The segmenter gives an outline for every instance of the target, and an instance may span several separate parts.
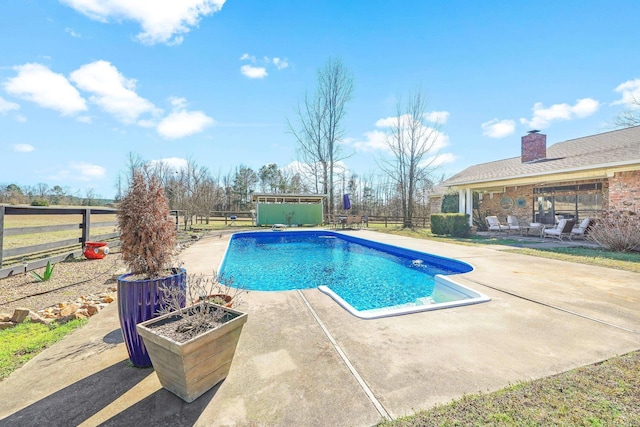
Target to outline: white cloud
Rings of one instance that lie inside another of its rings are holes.
[[[362,140],[355,140],[352,144],[356,151],[390,151],[387,141],[388,136],[386,128],[392,128],[398,126],[399,122],[404,127],[411,118],[411,115],[407,114],[400,116],[383,118],[376,121],[375,126],[383,129],[377,129],[363,133],[366,139]],[[433,141],[433,146],[429,149],[434,153],[449,145],[449,136],[435,128],[419,123],[419,130],[425,135],[429,135],[430,141]],[[430,115],[432,119],[437,120],[438,118],[446,120],[448,116],[448,112],[435,112],[431,113],[425,113],[424,118]]]
[[[454,163],[458,158],[452,153],[439,153],[438,155],[430,157],[423,162],[422,161],[421,167],[431,167],[433,168],[448,164]]]
[[[249,78],[255,79],[256,78],[263,78],[267,76],[268,74],[265,68],[263,67],[256,67],[249,65],[243,65],[240,70],[242,74]]]
[[[20,107],[18,104],[8,101],[0,97],[0,113],[4,114],[10,111],[14,110],[18,110]]]
[[[29,144],[16,144],[13,146],[13,150],[16,152],[21,152],[25,153],[34,151],[35,149],[36,148]]]
[[[183,97],[170,97],[169,100],[171,104],[174,109],[185,109],[187,105],[187,100]]]
[[[239,57],[239,61],[247,61],[254,65],[245,64],[240,69],[242,74],[249,78],[265,78],[268,74],[267,67],[275,68],[279,71],[289,67],[289,63],[287,59],[278,57],[271,58],[265,55],[262,59],[258,59],[253,55],[245,53]],[[255,65],[261,65],[259,66],[253,66]]]
[[[90,116],[83,115],[85,116],[80,116],[76,118],[76,122],[77,121],[81,123],[90,124],[93,122],[93,118]]]
[[[93,94],[89,99],[107,112],[115,116],[118,120],[128,124],[135,122],[141,114],[149,113],[156,114],[160,111],[149,101],[135,93],[136,79],[128,79],[119,72],[115,66],[105,60],[99,60],[82,66],[77,70],[71,73],[70,78],[79,88]]]
[[[105,177],[106,173],[106,169],[101,166],[88,163],[80,162],[69,162],[69,168],[73,169],[78,179],[82,181],[89,181],[93,179]]]
[[[80,34],[76,32],[71,28],[67,28],[69,27],[65,28],[65,32],[66,32],[70,35],[75,38],[80,38],[81,36]]]
[[[35,103],[43,107],[52,109],[58,111],[64,115],[69,115],[87,110],[87,106],[85,101],[80,94],[69,82],[63,75],[55,73],[43,65],[35,63],[29,63],[24,65],[14,67],[18,72],[18,76],[8,79],[3,85],[4,89],[9,93],[15,96]]]
[[[143,30],[137,37],[140,42],[151,45],[156,43],[179,44],[183,41],[183,35],[189,32],[193,27],[197,27],[202,18],[220,11],[226,0],[157,0],[153,1],[145,0],[60,0],[64,3],[90,18],[101,22],[131,20],[139,22]]]
[[[173,112],[160,121],[157,127],[157,132],[166,139],[177,139],[201,132],[207,127],[216,124],[214,120],[201,111],[186,111],[186,100],[183,98],[173,97],[169,99],[174,108]]]
[[[640,79],[633,80],[629,80],[621,84],[615,88],[615,91],[622,94],[622,98],[614,102],[613,101],[613,105],[619,105],[621,104],[628,108],[636,108],[640,107]]]
[[[277,57],[274,57],[272,60],[273,64],[275,65],[278,70],[281,70],[288,67],[289,65],[288,61],[286,59],[282,59]]]
[[[556,104],[546,108],[539,102],[535,103],[532,109],[534,115],[530,121],[521,117],[520,122],[532,128],[539,129],[543,129],[549,126],[552,121],[563,120],[571,120],[577,118],[582,118],[590,116],[598,110],[599,106],[599,101],[589,98],[584,98],[576,101],[576,104],[572,106],[566,103]]]
[[[483,135],[487,136],[491,138],[503,138],[510,135],[514,133],[515,129],[515,121],[506,119],[504,120],[498,120],[497,118],[483,123],[481,125],[483,131]]]
[[[182,170],[187,168],[188,164],[188,160],[181,158],[173,157],[171,158],[167,158],[155,160],[151,160],[149,163],[153,166],[160,164],[164,164],[169,168],[176,171]]]
[[[429,112],[424,115],[425,119],[430,122],[435,124],[442,125],[446,124],[449,118],[450,114],[448,111],[432,111],[434,112]]]
[[[354,149],[357,151],[366,152],[380,150],[388,150],[388,147],[386,143],[386,139],[387,137],[385,132],[378,130],[374,130],[364,133],[365,139],[362,141],[357,141],[353,142]]]

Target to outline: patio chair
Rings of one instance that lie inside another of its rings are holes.
[[[507,223],[509,227],[510,230],[520,230],[520,224],[519,219],[515,216],[511,215],[507,215]]]
[[[571,231],[575,224],[575,220],[571,219],[561,219],[558,223],[555,228],[544,229],[544,235],[545,239],[548,236],[556,238],[563,241],[563,237],[567,237],[571,238]]]
[[[505,231],[508,233],[510,229],[509,225],[501,224],[497,216],[487,216],[486,219],[488,226],[488,230],[493,232],[497,234],[499,232]]]
[[[579,226],[575,227],[571,230],[571,233],[570,238],[579,237],[584,238],[588,230],[591,226],[593,221],[591,218],[587,217],[587,218],[583,219]]]

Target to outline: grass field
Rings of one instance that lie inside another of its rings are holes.
[[[56,231],[43,233],[43,232],[9,236],[5,236],[3,240],[3,249],[8,249],[40,244],[81,237],[83,231],[79,228],[75,230]],[[80,224],[82,221],[82,215],[5,215],[5,229],[29,227],[74,224]],[[91,227],[91,235],[95,236],[116,232],[115,226],[99,227],[94,225],[99,223],[116,221],[116,214],[95,214],[91,216],[91,222],[94,226]]]

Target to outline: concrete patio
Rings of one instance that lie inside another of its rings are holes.
[[[456,280],[493,298],[489,303],[373,320],[356,319],[318,290],[249,293],[242,308],[249,314],[228,379],[189,405],[161,388],[153,369],[131,368],[121,336],[115,303],[96,316],[84,327],[42,353],[0,383],[0,425],[163,425],[370,426],[385,418],[403,416],[470,393],[491,391],[522,381],[543,377],[640,349],[640,274],[501,252],[500,246],[465,246],[407,238],[362,230],[346,232],[357,236],[463,260],[476,266],[473,272],[457,276]],[[210,274],[219,265],[229,238],[207,237],[185,250],[182,256],[189,273]]]

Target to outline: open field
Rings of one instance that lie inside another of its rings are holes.
[[[82,215],[5,215],[5,229],[44,226],[65,225],[80,224],[82,221]],[[3,249],[8,249],[81,237],[83,231],[79,228],[76,230],[71,230],[55,231],[43,233],[42,232],[27,234],[5,236],[3,240]],[[92,227],[91,232],[92,236],[96,236],[116,232],[115,226],[99,227],[95,227],[96,224],[116,221],[116,214],[105,214],[95,215],[91,216]]]

